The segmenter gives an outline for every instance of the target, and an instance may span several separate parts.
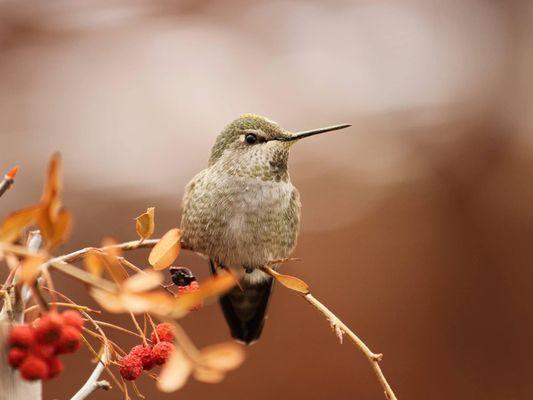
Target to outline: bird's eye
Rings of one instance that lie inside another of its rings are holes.
[[[245,139],[245,141],[249,144],[253,144],[257,142],[257,136],[254,134],[248,133],[250,134],[246,134]]]

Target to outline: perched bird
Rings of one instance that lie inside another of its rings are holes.
[[[238,341],[249,344],[257,340],[262,332],[273,281],[271,277],[259,269],[272,261],[288,257],[295,247],[299,230],[301,205],[298,191],[291,183],[288,171],[288,159],[290,147],[300,139],[321,133],[345,128],[351,125],[344,124],[293,134],[266,118],[258,115],[245,114],[232,122],[219,134],[212,149],[207,168],[196,175],[187,186],[184,194],[181,226],[183,233],[182,241],[188,248],[209,257],[212,273],[216,274],[218,268],[243,268],[245,272],[240,284],[219,300],[233,337]]]

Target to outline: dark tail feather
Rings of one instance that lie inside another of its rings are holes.
[[[230,329],[233,338],[246,344],[250,344],[259,339],[266,319],[266,313],[273,284],[273,278],[269,279],[253,285],[247,284],[243,281],[236,287],[227,294],[221,297],[219,301],[224,315]],[[216,275],[216,269],[213,262],[210,259],[211,273]]]

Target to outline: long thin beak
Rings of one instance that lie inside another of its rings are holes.
[[[307,137],[323,133],[342,129],[347,128],[351,126],[351,124],[341,124],[337,125],[331,126],[300,132],[295,133],[289,137],[284,137],[277,140],[285,141],[293,141],[301,139]]]

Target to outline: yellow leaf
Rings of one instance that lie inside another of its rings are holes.
[[[21,265],[21,269],[20,276],[22,282],[29,286],[32,286],[39,274],[39,267],[44,261],[44,257],[37,255],[33,256],[26,256]]]
[[[245,354],[243,347],[233,342],[226,342],[206,347],[200,351],[198,362],[201,366],[211,370],[222,371],[228,371],[236,368],[240,366],[244,360]]]
[[[164,392],[173,392],[183,387],[193,370],[193,365],[190,359],[186,356],[181,348],[176,347],[163,367],[158,380],[157,385],[158,389]]]
[[[286,287],[302,294],[306,294],[310,293],[309,286],[302,280],[293,276],[281,274],[277,272],[270,268],[266,267],[265,270],[279,282]]]
[[[42,205],[38,205],[16,211],[12,213],[5,219],[0,227],[0,241],[11,243],[18,239],[25,229],[34,222],[41,211]]]
[[[153,289],[159,286],[163,281],[163,277],[161,273],[153,271],[148,271],[146,272],[140,272],[130,277],[124,281],[123,286],[123,290],[129,292],[139,292],[148,291]]]
[[[151,207],[146,209],[148,210],[136,218],[136,230],[142,241],[151,237],[154,231],[155,225],[155,218],[154,214],[155,208]]]
[[[171,266],[179,254],[180,250],[181,231],[175,228],[168,231],[154,247],[150,253],[148,260],[150,264],[156,270],[161,270]]]

